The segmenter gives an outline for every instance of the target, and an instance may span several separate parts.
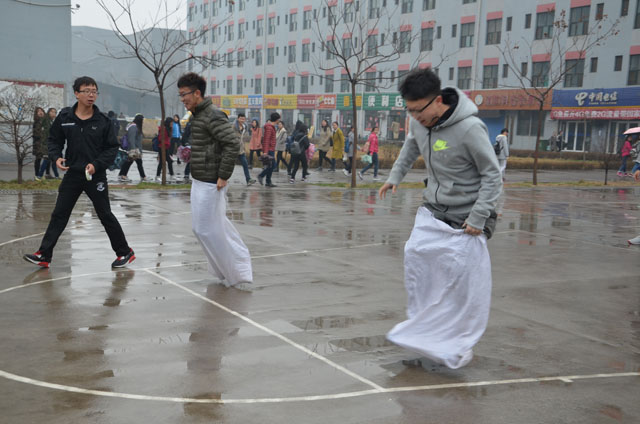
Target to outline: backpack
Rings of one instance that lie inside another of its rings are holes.
[[[120,142],[122,149],[127,150],[129,149],[129,145],[127,133],[125,133],[122,137],[120,141]]]
[[[496,141],[494,145],[493,146],[494,151],[497,156],[499,156],[502,149],[501,144],[501,143],[497,138]]]
[[[155,136],[152,140],[152,150],[155,152],[159,152],[160,150],[159,141],[158,136]]]

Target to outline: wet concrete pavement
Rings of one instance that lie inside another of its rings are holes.
[[[128,270],[111,271],[112,250],[88,199],[82,196],[56,249],[51,270],[38,271],[21,259],[21,254],[36,250],[55,201],[55,192],[3,192],[0,232],[0,317],[2,321],[0,355],[0,423],[128,423],[132,422],[181,423],[640,423],[640,247],[627,245],[625,240],[640,233],[640,189],[510,188],[502,195],[497,233],[489,243],[493,267],[492,309],[488,329],[476,347],[474,360],[461,370],[406,368],[400,361],[413,355],[387,342],[383,335],[404,317],[403,248],[421,200],[420,190],[404,190],[382,202],[372,190],[344,190],[298,184],[275,189],[241,186],[242,173],[236,170],[229,193],[229,215],[252,253],[255,284],[252,292],[224,288],[208,275],[203,255],[191,231],[188,191],[112,191],[112,205],[138,258]],[[409,178],[419,182],[418,171]]]

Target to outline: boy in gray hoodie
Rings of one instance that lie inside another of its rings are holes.
[[[477,116],[478,108],[457,88],[441,88],[438,76],[429,69],[416,69],[409,73],[399,87],[406,104],[406,109],[411,117],[408,136],[386,182],[379,190],[379,197],[383,199],[390,188],[394,194],[399,184],[420,154],[425,160],[427,177],[423,194],[425,208],[420,208],[411,237],[405,248],[405,283],[409,295],[408,320],[400,324],[387,335],[391,340],[450,368],[457,368],[469,362],[472,357],[471,349],[485,329],[488,318],[491,282],[490,261],[486,247],[486,239],[490,238],[495,227],[495,207],[502,189],[502,180],[497,159],[485,125]],[[442,246],[451,247],[460,240],[456,261],[461,260],[460,269],[474,259],[479,258],[474,267],[485,274],[483,284],[468,277],[474,270],[458,272],[455,266],[449,273],[450,258],[441,246],[434,248],[441,233],[448,231]],[[453,292],[462,297],[483,298],[477,305],[456,305],[457,299],[452,299]],[[419,221],[424,218],[436,230],[428,237],[422,235]],[[430,313],[437,314],[426,327],[432,327],[434,332],[420,333],[425,327],[424,318]],[[444,346],[448,344],[456,347],[450,352],[433,353],[432,346]],[[473,248],[463,237],[479,237]],[[417,315],[422,315],[422,323],[409,323]],[[440,341],[438,333],[449,335]],[[437,312],[445,304],[449,309]],[[436,322],[447,323],[438,328]],[[462,309],[471,306],[468,313]],[[416,339],[418,346],[411,345]],[[457,238],[449,240],[450,234]],[[441,294],[444,298],[434,299]],[[410,243],[413,250],[408,252]],[[416,324],[420,329],[415,333]],[[458,340],[458,335],[466,339]]]

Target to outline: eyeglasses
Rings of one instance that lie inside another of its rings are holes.
[[[433,101],[439,96],[436,96],[423,107],[419,109],[409,109],[409,108],[405,106],[405,110],[410,114],[415,115],[422,113],[425,109],[433,103]]]
[[[82,93],[86,95],[95,95],[95,96],[99,95],[99,91],[95,90],[80,90],[79,93]]]
[[[190,94],[192,94],[196,91],[194,90],[192,91],[181,93],[178,94],[179,98],[181,98],[181,99]]]

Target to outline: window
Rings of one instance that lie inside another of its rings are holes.
[[[345,23],[349,23],[353,22],[354,16],[353,7],[353,3],[345,3],[344,6],[344,12],[343,10],[344,16],[344,21]]]
[[[436,38],[439,39],[441,39],[442,33],[442,28],[441,26],[437,26],[436,34]]]
[[[343,79],[341,79],[340,84],[340,92],[345,93],[345,92],[349,92],[351,87],[350,86],[350,81],[348,80],[343,76]]]
[[[213,81],[212,82],[210,85],[210,93],[211,95],[215,95],[216,93],[216,83],[217,82]]]
[[[325,88],[324,92],[327,93],[333,93],[334,91],[334,82],[333,75],[327,75],[325,78]]]
[[[459,67],[458,70],[458,80],[457,84],[458,88],[462,90],[469,89],[471,85],[471,67]]]
[[[205,3],[203,6],[203,18],[207,18],[208,16],[209,5]],[[213,3],[212,6],[214,6]]]
[[[582,87],[583,83],[584,63],[584,59],[574,59],[572,60],[566,60],[566,70],[564,82],[564,87]]]
[[[621,71],[622,69],[623,56],[621,55],[617,56],[615,56],[614,65],[614,71]]]
[[[228,68],[232,68],[233,66],[233,58],[232,53],[228,52],[226,56],[227,60],[227,66]]]
[[[408,13],[412,13],[413,9],[413,0],[402,0],[401,7],[401,13],[404,14]]]
[[[547,87],[549,83],[549,79],[550,61],[542,61],[540,62],[533,62],[532,67],[532,72],[531,83],[532,87]]]
[[[472,23],[461,24],[460,38],[460,42],[459,44],[461,48],[466,47],[473,47],[475,26],[475,22],[470,22]]]
[[[507,17],[506,26],[506,30],[507,32],[511,31],[512,27],[512,17]]]
[[[275,62],[275,48],[273,47],[271,47],[267,49],[267,65],[273,65]]]
[[[368,36],[367,41],[367,56],[374,56],[376,55],[378,50],[377,39],[377,34],[372,34]]]
[[[287,77],[287,92],[288,94],[292,94],[295,93],[295,77],[293,76],[289,76],[291,77]]]
[[[508,78],[508,76],[509,66],[507,64],[503,64],[502,74],[502,78]]]
[[[398,49],[399,53],[406,53],[410,52],[411,46],[411,31],[401,31],[400,34],[399,46]]]
[[[331,40],[327,42],[325,47],[326,49],[326,60],[330,60],[333,59],[334,54],[333,53],[337,50],[336,48],[335,41]]]
[[[502,19],[501,18],[497,19],[488,20],[487,22],[486,45],[500,44],[501,38],[501,31]]]
[[[532,15],[530,13],[525,15],[525,29],[529,29],[531,26],[531,19]]]
[[[238,39],[241,40],[245,38],[245,28],[244,24],[240,23],[239,25],[238,23]]]
[[[449,78],[447,79],[452,80],[454,79],[454,69],[455,68],[451,67],[449,69]]]
[[[262,36],[264,32],[264,24],[262,19],[256,21],[256,35],[258,36]]]
[[[596,6],[596,15],[595,19],[598,20],[602,20],[604,16],[604,3],[598,3]]]
[[[375,89],[375,85],[376,73],[374,72],[366,72],[365,75],[365,82],[364,80],[365,87],[364,91],[367,92],[373,92]]]
[[[640,0],[637,0],[636,7],[636,13],[634,23],[634,29],[636,29],[640,28]]]
[[[380,17],[380,0],[369,0],[369,11],[368,18],[371,19],[376,19]]]
[[[237,81],[237,86],[236,90],[237,94],[243,94],[243,80],[240,78],[238,78]]]
[[[238,10],[241,11],[245,10],[245,0],[239,0],[238,5]]]
[[[457,25],[455,24],[453,24],[451,30],[451,37],[454,38],[457,36]]]
[[[296,47],[295,45],[291,45],[288,49],[288,63],[295,63],[296,59]]]
[[[218,41],[216,31],[217,33],[216,28],[212,28],[211,31],[211,43],[216,43]]]
[[[267,23],[267,32],[270,36],[271,35],[275,34],[276,30],[276,24],[275,22],[276,18],[274,17],[269,17]]]
[[[244,51],[237,51],[237,57],[236,55],[237,61],[237,65],[238,67],[242,67],[243,66],[244,58]]]
[[[226,94],[229,95],[233,94],[233,86],[232,81],[234,81],[230,79],[226,81]]]
[[[194,6],[190,6],[188,9],[188,20],[189,22],[193,20],[193,16],[194,10],[193,12]]]
[[[304,94],[309,92],[309,77],[307,76],[301,76],[300,81],[300,93],[302,93]]]
[[[256,50],[255,53],[255,62],[256,66],[261,66],[262,64],[262,50]]]
[[[262,94],[261,78],[257,78],[255,79],[254,80],[254,94]]]
[[[289,30],[290,32],[297,31],[297,13],[294,13],[289,15]]]
[[[590,10],[590,6],[579,7],[571,8],[570,12],[569,31],[569,36],[575,36],[586,35],[588,31],[589,17]]]
[[[483,69],[483,89],[497,88],[498,82],[498,65],[486,65]]]
[[[336,16],[336,6],[329,6],[328,9],[328,25],[330,26],[334,24],[335,24]]]
[[[536,20],[536,24],[535,39],[537,40],[544,39],[548,39],[552,37],[553,33],[553,28],[555,16],[555,11],[549,11],[543,12],[537,14]]]
[[[273,78],[267,78],[266,81],[266,94],[273,94],[274,85]]]
[[[590,59],[590,72],[593,73],[597,72],[598,61],[598,57],[594,57]]]
[[[311,29],[312,21],[312,11],[310,10],[303,12],[303,28],[304,30]]]
[[[302,62],[309,62],[310,58],[310,44],[303,44],[302,47],[302,59],[301,57]]]
[[[435,8],[436,6],[436,0],[423,0],[423,11],[436,9]]]
[[[522,136],[534,136],[537,134],[538,118],[538,111],[518,111],[517,116],[516,134]]]
[[[463,0],[463,4],[476,3],[476,0]]]
[[[630,55],[628,81],[627,85],[640,85],[640,55]]]
[[[521,75],[522,77],[526,77],[528,73],[528,62],[522,62],[521,65]]]
[[[228,27],[228,41],[232,41],[234,37],[233,28],[232,24],[231,26],[230,24]]]
[[[343,38],[342,43],[342,53],[345,58],[349,58],[352,54],[352,47],[351,38]]]
[[[629,0],[622,0],[620,16],[626,16],[628,15],[629,5]]]
[[[420,51],[431,51],[433,48],[433,37],[434,33],[433,28],[423,28],[421,31],[421,36]]]

